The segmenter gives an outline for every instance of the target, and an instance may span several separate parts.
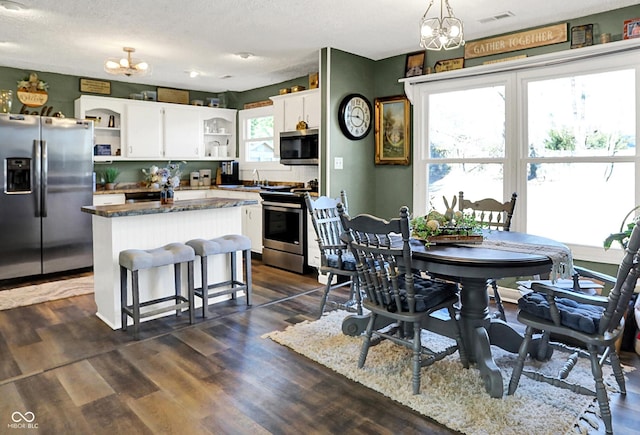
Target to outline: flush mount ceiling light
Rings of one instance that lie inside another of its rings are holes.
[[[200,74],[199,72],[194,70],[189,70],[191,71],[186,71],[190,78],[195,78],[199,76]]]
[[[431,0],[427,9],[421,20],[420,27],[421,33],[420,46],[428,50],[449,50],[458,48],[464,44],[463,24],[461,20],[455,17],[448,0],[441,0],[440,17],[434,17],[428,18],[427,16],[435,0]],[[444,11],[445,5],[448,16],[444,16]]]
[[[147,62],[132,58],[131,53],[135,52],[135,49],[130,47],[124,47],[123,50],[127,53],[127,57],[118,59],[114,58],[107,59],[104,64],[104,69],[107,73],[115,75],[136,76],[143,76],[149,73],[151,69],[149,64]]]
[[[27,9],[27,7],[20,3],[14,1],[6,0],[0,0],[0,8],[4,8],[4,9],[16,11],[23,10]]]
[[[237,56],[243,59],[247,59],[254,56],[252,53],[248,52],[238,52],[240,53],[236,53],[236,57]]]

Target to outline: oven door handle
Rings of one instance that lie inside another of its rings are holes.
[[[293,209],[302,209],[302,205],[301,204],[291,203],[283,203],[277,202],[263,201],[262,203],[264,207],[265,206],[269,207],[271,209],[278,211],[285,211]]]

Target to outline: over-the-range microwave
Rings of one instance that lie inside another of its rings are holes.
[[[319,153],[319,134],[318,129],[307,129],[280,133],[280,163],[284,165],[317,165]]]

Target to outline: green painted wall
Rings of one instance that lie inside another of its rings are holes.
[[[376,213],[376,199],[374,169],[374,134],[373,130],[362,140],[354,141],[345,137],[340,130],[337,117],[340,103],[348,94],[357,93],[364,95],[373,104],[375,96],[374,61],[342,51],[335,49],[329,49],[327,57],[327,73],[329,77],[329,85],[327,102],[329,109],[330,119],[323,120],[327,129],[326,138],[326,158],[324,163],[329,166],[328,175],[329,182],[327,194],[332,197],[339,197],[341,190],[346,190],[349,204],[349,213],[353,215],[361,213]],[[340,170],[333,169],[334,157],[343,157],[344,169]]]

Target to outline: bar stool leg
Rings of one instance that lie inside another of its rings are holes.
[[[202,284],[201,288],[202,296],[202,314],[203,318],[207,318],[208,316],[208,256],[201,256],[201,270]]]
[[[139,279],[138,270],[134,270],[131,272],[132,278],[132,296],[133,310],[134,332],[134,339],[139,339],[140,319],[140,312],[139,289]]]
[[[237,276],[236,269],[236,253],[235,251],[230,253],[231,261],[231,287],[234,288],[236,287]],[[232,300],[235,300],[237,297],[237,292],[232,292],[231,295]]]
[[[181,263],[175,263],[174,266],[174,278],[175,292],[175,296],[174,300],[176,304],[180,302],[179,298],[181,295]],[[179,317],[183,314],[180,308],[176,308],[176,316]]]
[[[189,319],[191,325],[195,322],[195,296],[194,285],[195,287],[194,280],[194,261],[189,261],[187,264],[188,286],[188,292],[189,314]]]
[[[246,296],[246,302],[249,307],[252,303],[251,299],[252,293],[252,283],[251,260],[251,250],[243,250],[243,255],[245,274],[245,278],[246,290],[245,288]]]
[[[125,311],[127,303],[127,270],[124,266],[120,266],[120,278],[121,300],[121,329],[125,332],[127,329],[128,317]]]

